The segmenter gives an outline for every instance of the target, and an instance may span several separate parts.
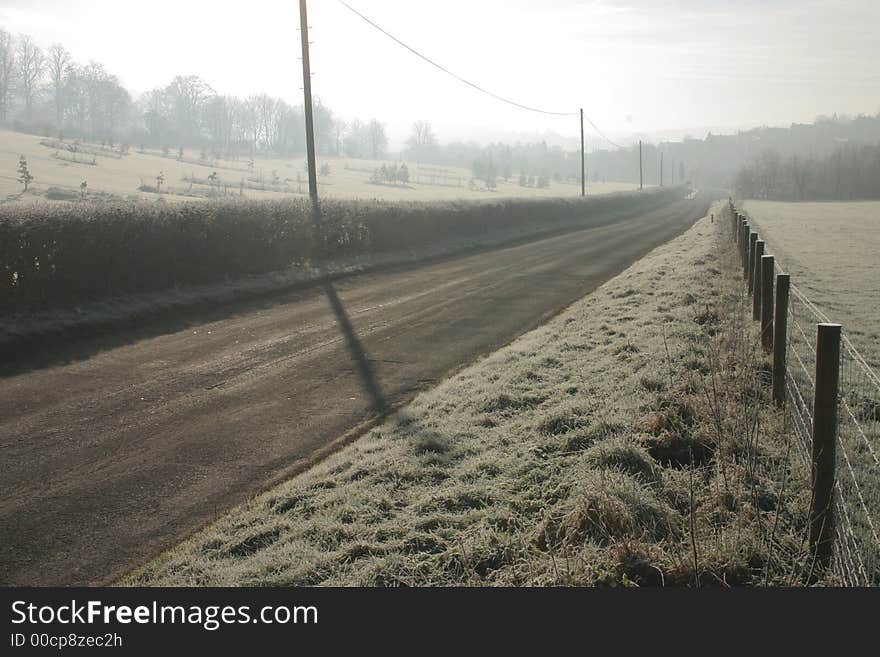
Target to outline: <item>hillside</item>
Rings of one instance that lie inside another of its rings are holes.
[[[275,199],[308,196],[308,187],[305,158],[287,158],[258,155],[252,159],[244,157],[231,160],[202,158],[202,152],[194,149],[167,151],[117,144],[113,146],[41,137],[8,131],[0,132],[0,202],[30,203],[51,200],[77,200],[81,198],[81,182],[87,182],[85,197],[89,200],[156,200],[177,201],[219,198]],[[470,169],[407,162],[408,182],[371,182],[371,177],[383,167],[400,166],[398,161],[332,157],[319,157],[318,168],[326,167],[318,182],[321,197],[424,201],[428,200],[495,199],[509,197],[573,197],[581,195],[579,183],[549,181],[549,187],[521,186],[517,177],[497,179],[497,188],[489,191],[482,181],[473,181]],[[590,195],[636,189],[638,184],[606,182],[588,184]],[[26,193],[18,180],[17,167],[23,154],[34,179]],[[157,178],[160,174],[164,177],[157,193]]]

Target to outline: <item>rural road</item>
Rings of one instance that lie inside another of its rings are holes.
[[[509,342],[590,291],[657,246],[679,234],[707,212],[709,198],[680,201],[610,224],[523,244],[409,268],[360,275],[223,310],[182,329],[180,325],[131,341],[91,345],[88,357],[0,377],[0,585],[76,585],[108,583],[217,517],[225,510],[304,468],[347,432],[356,432],[382,408],[393,408],[461,366]]]

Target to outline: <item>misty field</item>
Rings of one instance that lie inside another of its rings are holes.
[[[826,202],[792,203],[749,200],[742,205],[782,267],[792,275],[792,281],[826,313],[832,321],[840,322],[853,343],[875,370],[880,371],[880,251],[880,202]]]
[[[142,149],[137,145],[130,145],[124,154],[122,144],[79,143],[0,130],[0,202],[29,202],[48,200],[74,200],[79,199],[83,180],[87,182],[87,196],[93,200],[153,200],[182,201],[215,198],[279,199],[294,196],[308,196],[308,187],[305,158],[286,158],[258,155],[252,159],[244,156],[234,160],[204,158],[198,149],[171,150]],[[418,201],[515,197],[564,197],[580,195],[580,184],[550,181],[549,187],[521,186],[516,175],[505,181],[499,177],[496,190],[488,191],[480,180],[471,186],[472,172],[468,169],[406,162],[410,181],[403,183],[370,182],[375,172],[399,162],[390,160],[378,161],[339,157],[319,157],[319,171],[326,165],[323,175],[319,175],[319,192],[323,197]],[[587,194],[599,194],[636,189],[637,184],[588,182]],[[29,169],[34,179],[27,194],[18,180],[17,168],[22,154],[26,157]],[[157,187],[161,193],[148,190]],[[156,181],[161,172],[162,183]]]

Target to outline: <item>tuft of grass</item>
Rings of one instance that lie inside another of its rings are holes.
[[[275,528],[259,532],[249,536],[243,540],[235,543],[229,547],[223,552],[223,556],[229,558],[243,557],[251,555],[270,546],[283,535],[283,530],[280,526]]]
[[[705,465],[711,458],[713,454],[713,446],[704,437],[698,437],[691,432],[661,431],[658,435],[644,434],[640,435],[641,443],[652,458],[665,466],[679,468],[692,465],[697,466]]]
[[[618,436],[600,442],[588,449],[584,454],[585,462],[595,468],[618,470],[637,477],[644,482],[657,482],[660,473],[660,469],[657,463],[644,447],[630,436]]]
[[[507,394],[501,394],[488,400],[481,405],[481,410],[486,413],[499,413],[506,414],[534,408],[545,402],[545,398],[537,395],[527,395],[519,397],[512,397]]]
[[[640,380],[640,384],[643,389],[650,392],[662,392],[666,390],[666,382],[657,376],[653,375],[643,375]]]
[[[540,421],[537,426],[537,430],[542,434],[550,436],[559,436],[584,427],[588,421],[584,416],[574,411],[563,411],[551,414]]]
[[[616,540],[628,538],[656,541],[669,537],[676,519],[676,513],[656,496],[641,480],[626,473],[612,470],[593,471],[582,483],[576,497],[566,500],[562,508],[554,509],[536,529],[534,540],[540,549],[557,549],[576,546],[587,540],[601,545],[606,545]]]

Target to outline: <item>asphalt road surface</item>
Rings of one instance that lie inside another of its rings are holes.
[[[655,247],[681,233],[708,210],[708,198],[677,202],[607,225],[509,247],[398,270],[360,275],[219,311],[197,321],[122,340],[98,339],[85,346],[87,354],[0,377],[0,583],[19,585],[68,585],[108,583],[219,516],[223,511],[308,466],[375,419],[463,365],[502,346],[586,294]],[[72,354],[83,345],[66,346]]]

